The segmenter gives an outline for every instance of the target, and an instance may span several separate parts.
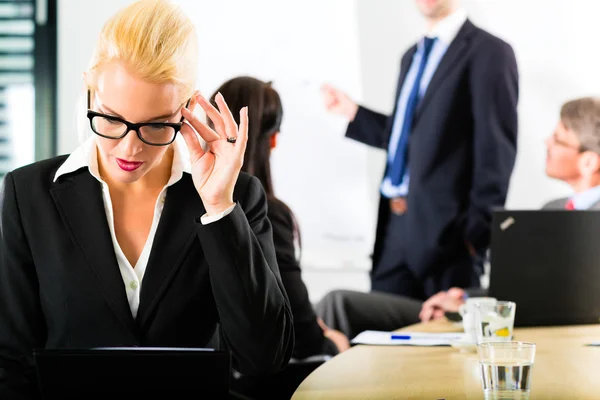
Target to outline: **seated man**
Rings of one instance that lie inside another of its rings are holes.
[[[546,173],[549,177],[563,181],[571,186],[574,192],[571,197],[554,200],[544,205],[543,209],[556,209],[577,210],[600,209],[600,98],[585,97],[567,102],[561,108],[560,119],[554,132],[546,141],[547,150]],[[317,306],[317,313],[330,328],[339,330],[351,338],[365,330],[393,330],[415,323],[443,317],[445,312],[456,312],[467,296],[485,296],[485,292],[480,289],[470,289],[452,288],[447,291],[438,293],[424,302],[390,294],[373,292],[369,293],[341,290],[333,291],[326,295]]]

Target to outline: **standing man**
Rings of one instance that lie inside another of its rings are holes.
[[[427,31],[423,38],[406,52],[401,60],[394,112],[389,117],[356,104],[348,95],[328,85],[323,87],[325,105],[330,112],[346,117],[350,121],[345,136],[371,146],[387,150],[387,164],[384,177],[380,187],[381,195],[371,275],[372,290],[423,299],[453,286],[462,287],[479,286],[480,271],[475,266],[474,257],[483,255],[489,245],[490,208],[504,205],[516,154],[517,126],[518,74],[514,52],[509,44],[472,24],[456,0],[415,0],[426,20]]]

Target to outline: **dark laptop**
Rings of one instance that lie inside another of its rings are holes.
[[[100,348],[98,349],[47,349],[34,351],[34,360],[43,399],[136,398],[187,398],[192,394],[194,398],[224,399],[228,397],[230,382],[230,353],[210,349],[168,348]]]
[[[533,326],[566,325],[600,323],[600,211],[565,211],[559,210],[519,211],[502,210],[493,212],[490,255],[491,266],[489,296],[502,300],[510,300],[516,302],[515,326]]]

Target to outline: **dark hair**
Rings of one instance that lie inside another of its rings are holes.
[[[248,130],[248,140],[242,170],[258,178],[261,182],[268,197],[274,196],[271,174],[270,159],[271,145],[271,136],[279,131],[283,115],[282,103],[278,94],[269,84],[251,77],[243,76],[234,78],[222,84],[210,98],[211,103],[216,107],[215,96],[220,92],[225,99],[237,123],[239,124],[239,112],[243,107],[248,106],[249,125]]]
[[[220,92],[227,103],[238,125],[239,125],[239,112],[243,107],[248,106],[249,123],[248,128],[248,140],[242,170],[258,178],[262,184],[268,199],[278,200],[275,195],[272,182],[270,161],[271,147],[271,137],[280,131],[283,115],[282,103],[279,95],[270,82],[265,82],[249,76],[241,76],[229,80],[221,85],[210,98],[210,102],[216,107],[215,96]],[[281,201],[291,216],[294,224],[294,233],[301,248],[301,241],[297,222],[292,211]]]

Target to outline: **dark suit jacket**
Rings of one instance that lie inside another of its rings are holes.
[[[137,318],[132,317],[110,236],[99,182],[84,168],[53,181],[54,174],[67,157],[62,156],[21,168],[5,176],[1,200],[0,278],[0,398],[35,398],[36,383],[32,363],[32,348],[88,348],[100,346],[206,347],[219,325],[220,346],[231,351],[234,368],[245,374],[265,374],[279,370],[287,364],[293,348],[292,316],[277,266],[265,195],[258,180],[242,173],[237,182],[234,197],[237,205],[231,214],[212,224],[202,225],[198,218],[206,212],[188,173],[169,189],[144,278]]]
[[[469,242],[481,253],[490,244],[490,208],[504,204],[516,154],[517,125],[518,73],[513,49],[507,43],[466,21],[444,55],[417,109],[409,144],[408,156],[410,167],[407,220],[407,241],[398,244],[406,248],[409,269],[421,277],[427,275],[433,266],[461,257],[468,257],[465,241]],[[387,149],[393,121],[391,117],[360,107],[354,121],[348,125],[347,137],[378,148]],[[390,214],[389,203],[382,198],[380,208],[373,260],[376,267],[381,252],[386,225]],[[416,44],[406,52],[401,60],[400,75],[396,93],[396,103],[416,49]]]
[[[280,270],[282,281],[289,298],[294,320],[295,342],[293,357],[299,359],[320,354],[327,354],[332,355],[337,353],[337,349],[331,341],[323,336],[323,332],[317,322],[317,318],[309,298],[308,291],[302,279],[301,272],[294,239],[294,232],[295,222],[289,208],[282,202],[275,198],[268,198],[268,215],[273,227],[273,236],[277,260]]]

